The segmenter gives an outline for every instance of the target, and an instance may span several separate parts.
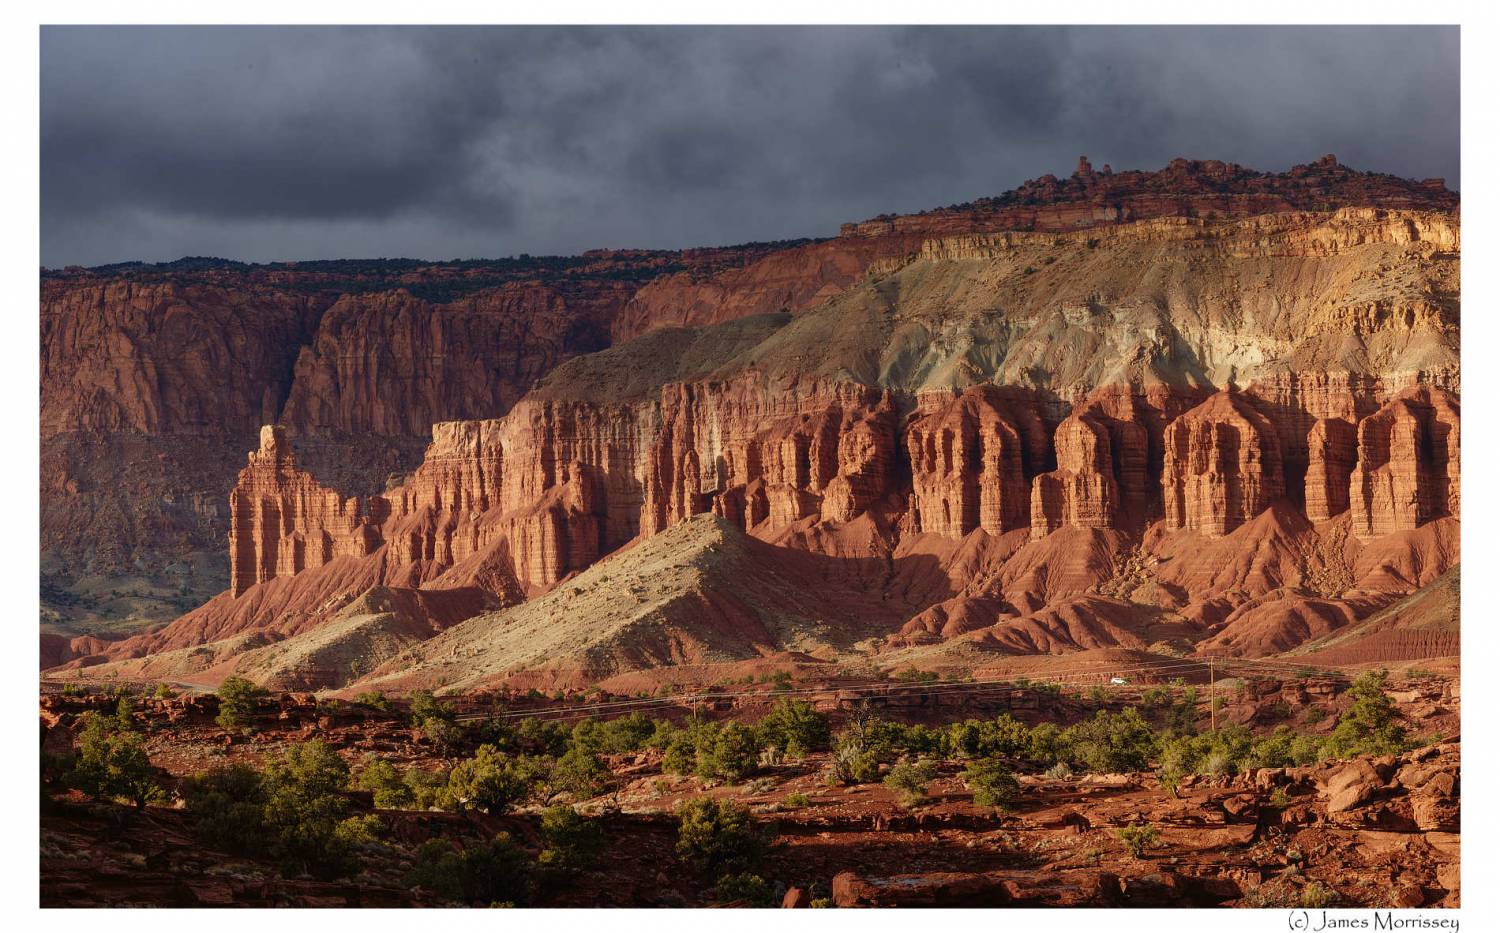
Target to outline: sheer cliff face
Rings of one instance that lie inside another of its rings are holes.
[[[469,297],[437,308],[404,292],[341,298],[324,313],[314,338],[298,353],[288,398],[278,420],[297,433],[314,434],[325,431],[396,436],[425,436],[436,421],[487,417],[507,411],[536,380],[577,352],[602,348],[594,342],[607,332],[614,307],[624,300],[624,285],[570,300],[557,290],[538,284],[524,284]]]
[[[266,290],[116,280],[73,287],[51,282],[44,287],[41,323],[41,429],[43,439],[70,432],[130,431],[143,434],[212,435],[253,433],[265,421],[278,415],[286,390],[286,376],[300,346],[316,326],[324,301]]]
[[[1459,515],[1459,405],[1455,396],[1422,385],[1402,394],[1359,423],[1356,466],[1348,489],[1354,534],[1367,539],[1416,528],[1444,515]]]
[[[580,461],[567,459],[567,445],[554,434],[522,452],[506,469],[507,422],[477,421],[438,424],[421,466],[401,485],[377,496],[344,498],[297,467],[282,428],[267,426],[231,494],[231,595],[238,596],[260,584],[328,566],[340,558],[375,558],[379,582],[410,586],[441,579],[447,587],[477,585],[505,598],[543,591],[600,557],[604,516],[595,512],[601,501],[592,484],[596,473]]]

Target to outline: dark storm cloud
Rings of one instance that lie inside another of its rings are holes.
[[[684,246],[833,233],[838,222],[992,195],[1042,173],[1067,174],[1080,152],[1118,168],[1158,168],[1172,157],[1218,158],[1273,171],[1332,152],[1354,167],[1458,182],[1458,31],[1440,28],[511,28],[49,27],[42,34],[42,259],[49,266],[209,254],[252,260],[397,255],[436,258],[575,252],[595,246]]]

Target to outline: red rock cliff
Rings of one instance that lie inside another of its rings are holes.
[[[1358,459],[1349,487],[1354,534],[1363,539],[1416,528],[1444,515],[1459,515],[1459,401],[1444,390],[1419,385],[1406,391],[1360,422],[1358,433]]]
[[[1225,535],[1270,506],[1284,494],[1281,449],[1273,424],[1239,393],[1226,389],[1172,422],[1166,429],[1162,482],[1167,527],[1176,529],[1189,528],[1216,536]]]
[[[913,421],[905,436],[912,486],[910,511],[915,530],[960,538],[977,528],[996,535],[1028,524],[1032,477],[1053,463],[1047,428],[1036,405],[1002,392],[996,386],[975,386]]]

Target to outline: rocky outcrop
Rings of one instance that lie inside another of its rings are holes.
[[[1351,481],[1351,509],[1354,535],[1363,539],[1417,528],[1443,515],[1459,515],[1459,407],[1457,399],[1443,390],[1423,385],[1407,390],[1360,423],[1358,431],[1358,459]]]
[[[612,316],[629,296],[627,283],[571,293],[539,283],[516,283],[437,306],[401,290],[376,295],[345,295],[324,312],[318,330],[297,357],[289,394],[278,419],[296,433],[347,432],[398,436],[425,435],[436,421],[493,417],[504,413],[540,378],[572,355],[604,348]]]
[[[1340,164],[1332,154],[1278,174],[1258,172],[1217,160],[1174,159],[1160,171],[1094,171],[1086,158],[1080,159],[1079,169],[1066,179],[1046,174],[1000,196],[908,216],[887,216],[841,226],[840,237],[875,237],[918,232],[930,236],[990,230],[1067,230],[1165,217],[1237,218],[1302,210],[1322,210],[1330,203],[1357,206],[1451,210],[1457,207],[1458,195],[1446,189],[1443,179],[1417,181],[1363,173]]]
[[[252,454],[231,495],[231,594],[238,596],[256,584],[321,567],[340,557],[382,556],[383,578],[391,582],[443,580],[448,585],[469,585],[477,577],[496,593],[537,592],[599,558],[604,520],[588,464],[564,458],[544,439],[530,448],[533,458],[519,458],[508,483],[502,481],[507,425],[499,420],[435,424],[425,461],[406,483],[378,496],[343,498],[297,467],[281,427],[264,427],[260,449]],[[471,579],[454,580],[450,570],[467,565]]]
[[[807,518],[848,521],[893,491],[896,470],[894,443],[895,409],[889,394],[847,383],[768,384],[754,373],[727,383],[672,385],[662,389],[660,434],[650,448],[643,476],[644,495],[638,528],[651,535],[698,513],[711,511],[746,531],[765,525],[782,528]]]
[[[908,395],[988,381],[1055,392],[1044,415],[1050,430],[1094,387],[1205,389],[1277,360],[1301,381],[1351,369],[1379,384],[1351,413],[1317,410],[1312,396],[1285,395],[1287,418],[1275,414],[1291,490],[1303,490],[1301,450],[1311,423],[1296,412],[1358,420],[1388,399],[1399,373],[1455,390],[1456,315],[1457,196],[1440,185],[1360,173],[1327,160],[1274,175],[1222,163],[1178,160],[1159,172],[1109,172],[1083,166],[1067,179],[1046,176],[999,197],[946,209],[852,225],[834,239],[677,251],[599,251],[579,256],[467,262],[345,261],[250,265],[210,259],[43,272],[41,325],[42,537],[48,563],[66,575],[156,572],[184,561],[213,576],[200,554],[220,548],[229,520],[223,497],[262,423],[283,424],[304,468],[343,492],[368,496],[416,465],[433,422],[500,417],[557,364],[639,334],[760,315],[802,321],[839,302],[875,302],[871,313],[827,329],[815,324],[760,354],[761,369],[778,377],[846,378]],[[849,514],[864,494],[839,485],[827,514]],[[1363,355],[1347,359],[1340,348],[1353,331]],[[1159,438],[1150,426],[1149,464],[1158,468]],[[1126,279],[1114,272],[1144,263],[1151,273]],[[810,508],[792,497],[783,512]]]
[[[1352,422],[1339,418],[1318,418],[1307,435],[1308,461],[1305,484],[1305,507],[1308,518],[1314,522],[1326,521],[1346,511],[1350,504],[1350,476],[1356,461],[1356,430]]]
[[[1173,529],[1192,529],[1214,537],[1227,534],[1285,495],[1281,451],[1273,424],[1239,393],[1227,388],[1171,423],[1166,430],[1162,483],[1166,525]]]
[[[909,532],[957,542],[978,534],[996,560],[959,585],[963,595],[912,619],[911,638],[948,638],[1043,610],[1091,591],[1125,593],[1147,580],[1129,567],[1133,537],[1158,527],[1144,542],[1164,589],[1154,599],[1202,626],[1235,623],[1223,636],[1253,654],[1315,636],[1389,600],[1372,596],[1364,610],[1295,593],[1279,603],[1278,589],[1343,575],[1341,589],[1369,573],[1332,551],[1308,559],[1311,525],[1285,497],[1286,474],[1275,426],[1251,396],[1225,389],[1168,422],[1164,414],[1190,402],[1165,392],[1101,391],[1049,430],[1045,397],[990,385],[921,397],[902,434],[895,395],[847,382],[773,382],[752,371],[731,379],[664,384],[656,398],[639,397],[612,405],[538,393],[501,419],[437,424],[424,463],[404,483],[377,496],[345,499],[295,467],[280,429],[267,428],[231,499],[234,594],[345,558],[379,560],[377,571],[346,575],[351,585],[477,586],[508,601],[543,592],[639,536],[649,538],[705,512],[768,541],[799,534],[800,546],[868,558]],[[1323,418],[1309,434],[1311,518],[1328,522],[1339,508],[1339,419]],[[1426,388],[1405,393],[1378,425],[1414,412],[1456,419],[1456,404]],[[850,526],[866,514],[875,515],[872,539],[816,544],[814,530]],[[1219,539],[1214,549],[1169,537],[1180,529]],[[1438,556],[1424,574],[1443,572],[1456,555]],[[1156,527],[1152,490],[1161,489],[1163,522]]]
[[[840,293],[861,280],[873,266],[897,260],[921,247],[923,236],[919,232],[812,242],[779,251],[738,268],[728,269],[709,277],[683,272],[653,280],[639,289],[625,306],[612,327],[615,341],[625,341],[657,328],[713,324],[763,313],[804,310]]]
[[[253,283],[216,284],[92,278],[77,282],[62,280],[45,282],[42,291],[41,330],[41,432],[43,439],[70,432],[213,436],[247,434],[276,417],[289,389],[288,374],[299,349],[316,327],[328,299],[290,294]]]
[[[910,509],[914,530],[959,538],[978,528],[995,535],[1027,525],[1031,477],[1050,466],[1052,458],[1047,428],[1035,407],[992,386],[977,386],[931,408],[908,427],[905,440],[912,478]]]
[[[481,590],[507,603],[547,591],[601,557],[709,512],[761,540],[855,562],[861,583],[910,600],[905,621],[941,604],[912,634],[924,639],[966,634],[983,619],[1028,615],[1052,633],[1059,601],[1095,595],[1153,604],[1208,627],[1279,587],[1372,612],[1404,587],[1401,567],[1439,572],[1456,559],[1457,528],[1423,531],[1457,514],[1458,216],[1442,188],[1363,176],[1330,162],[1274,177],[1214,163],[1180,163],[1159,174],[1094,171],[1028,185],[1018,198],[850,228],[835,240],[705,251],[477,263],[236,267],[59,274],[45,281],[44,379],[43,544],[104,538],[89,551],[130,566],[145,541],[179,553],[230,532],[229,593],[195,621],[195,633],[224,636],[346,598],[359,586]],[[1322,604],[1265,601],[1247,627],[1318,629]],[[173,363],[171,341],[187,315],[193,360]],[[260,400],[239,382],[228,351],[245,353]],[[244,464],[259,425],[278,424]],[[1416,534],[1370,548],[1369,536]],[[222,489],[243,465],[226,509]],[[1246,651],[1279,644],[1256,634]]]
[[[577,257],[438,263],[397,260],[311,262],[257,265],[205,259],[43,272],[41,320],[42,544],[45,562],[64,582],[91,575],[116,576],[118,589],[176,588],[178,574],[190,567],[195,590],[228,580],[220,553],[230,518],[223,500],[262,424],[283,424],[303,466],[346,493],[374,494],[418,464],[434,422],[499,416],[561,361],[608,346],[612,321],[642,282],[685,272],[700,278],[743,266],[796,243],[682,251],[597,251]]]
[[[230,495],[230,531],[231,591],[236,597],[253,586],[279,576],[293,576],[305,570],[326,565],[336,556],[362,557],[374,551],[376,533],[357,499],[347,498],[319,484],[311,475],[298,469],[283,428],[269,425],[262,428],[259,448],[248,455],[248,462]]]
[[[1146,426],[1138,422],[1130,410],[1128,420],[1110,416],[1107,403],[1097,401],[1080,408],[1059,425],[1053,439],[1058,469],[1038,476],[1031,490],[1031,525],[1033,538],[1042,538],[1061,527],[1142,529],[1151,503],[1148,497],[1149,440]]]

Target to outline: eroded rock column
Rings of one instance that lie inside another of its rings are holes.
[[[1227,534],[1285,495],[1281,456],[1274,426],[1240,394],[1225,389],[1173,421],[1165,431],[1162,482],[1166,525],[1174,529],[1193,529],[1213,537]]]

